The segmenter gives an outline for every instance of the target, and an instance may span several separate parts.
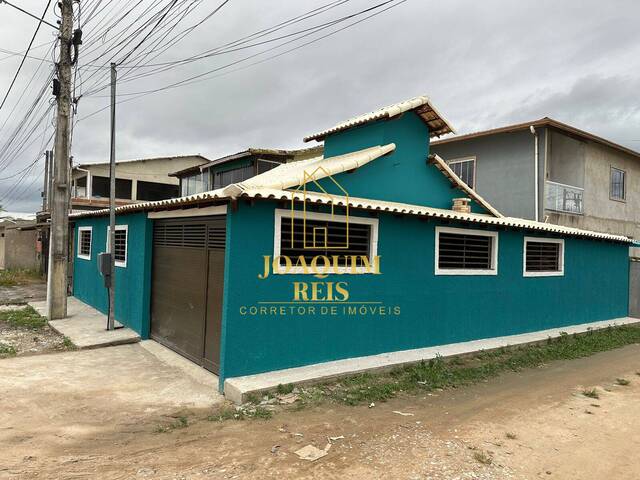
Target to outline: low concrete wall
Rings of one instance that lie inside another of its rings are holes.
[[[630,263],[629,276],[630,274],[629,283],[629,315],[633,317],[640,318],[640,261],[631,261]]]
[[[4,267],[7,269],[25,269],[40,270],[40,263],[39,256],[36,250],[37,230],[5,229],[4,248]]]

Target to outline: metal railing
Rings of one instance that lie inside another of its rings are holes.
[[[584,193],[584,188],[573,186],[550,181],[545,181],[545,209],[574,214],[584,214],[584,209],[583,201]]]

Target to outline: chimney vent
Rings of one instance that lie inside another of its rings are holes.
[[[457,212],[466,213],[471,213],[470,200],[469,198],[454,198],[453,201],[452,210]]]

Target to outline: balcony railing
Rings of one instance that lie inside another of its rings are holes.
[[[545,190],[545,209],[574,214],[583,214],[583,205],[584,189],[580,187],[572,186],[551,181],[546,181]]]

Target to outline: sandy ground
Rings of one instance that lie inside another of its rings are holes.
[[[508,374],[472,387],[398,399],[368,407],[327,406],[279,413],[269,420],[212,422],[205,419],[209,408],[178,408],[170,402],[158,402],[164,393],[141,385],[151,373],[145,362],[131,371],[111,371],[105,364],[103,389],[84,387],[77,357],[89,352],[75,352],[0,360],[0,446],[0,478],[201,479],[262,478],[295,479],[528,479],[547,478],[570,479],[640,479],[640,461],[636,455],[640,441],[640,346],[634,345],[584,359],[554,363],[543,368]],[[300,460],[293,452],[309,443],[328,450],[328,455],[314,462]],[[158,427],[176,420],[170,416],[187,415],[190,425],[159,434]],[[167,377],[167,392],[175,401],[184,387]],[[581,394],[584,388],[597,387],[600,399],[590,399]],[[631,383],[627,386],[615,385],[616,378],[627,378]],[[97,350],[93,361],[98,368],[102,356]],[[103,348],[104,353],[134,346]],[[489,466],[480,462],[478,458],[491,459]]]

